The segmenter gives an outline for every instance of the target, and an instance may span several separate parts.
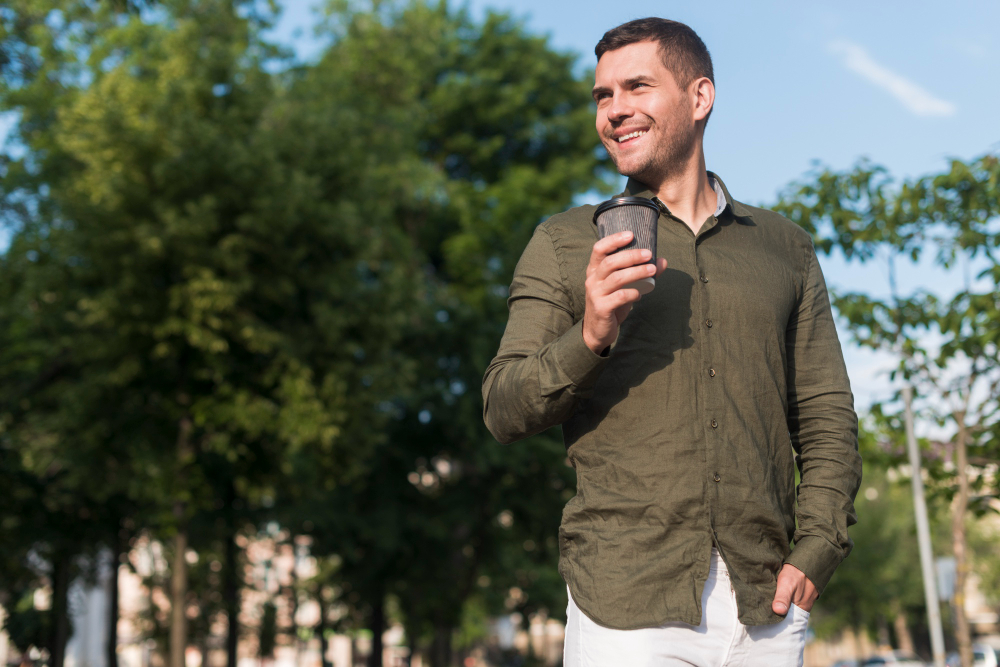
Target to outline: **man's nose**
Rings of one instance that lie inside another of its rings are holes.
[[[616,122],[632,116],[634,111],[626,94],[613,94],[611,102],[607,110],[607,116],[610,121]]]

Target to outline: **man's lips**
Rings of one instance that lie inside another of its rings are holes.
[[[616,135],[611,139],[620,145],[632,142],[646,134],[648,130],[647,128],[643,128],[624,132],[616,133]]]

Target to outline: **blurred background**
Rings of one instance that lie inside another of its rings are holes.
[[[686,22],[702,35],[714,57],[718,97],[706,139],[707,160],[738,200],[779,210],[813,234],[832,293],[861,421],[865,479],[858,501],[855,547],[813,610],[806,656],[808,667],[930,661],[931,650],[911,491],[915,473],[925,484],[949,664],[995,667],[1000,640],[1000,480],[1000,324],[999,6],[996,2],[754,3],[578,2],[349,0],[10,0],[0,7],[0,499],[0,662],[55,667],[280,667],[559,665],[567,593],[557,569],[557,524],[576,483],[557,429],[511,446],[499,446],[482,426],[479,382],[505,328],[507,285],[520,253],[537,223],[573,204],[599,202],[623,186],[595,136],[591,98],[593,46],[606,29],[653,14]],[[900,389],[912,386],[922,470],[907,462]]]

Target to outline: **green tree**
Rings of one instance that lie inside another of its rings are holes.
[[[555,528],[574,481],[556,432],[513,448],[499,448],[482,426],[477,386],[505,325],[505,290],[517,258],[536,224],[588,190],[606,188],[607,160],[597,152],[587,82],[573,74],[576,56],[556,52],[509,17],[490,14],[481,24],[444,3],[334,4],[325,24],[333,43],[320,63],[291,67],[261,37],[271,18],[266,6],[220,0],[169,0],[156,5],[18,0],[0,14],[4,69],[0,107],[18,118],[0,172],[4,222],[13,239],[0,264],[0,405],[3,470],[26,505],[47,493],[53,505],[32,522],[5,511],[2,561],[33,587],[42,580],[24,561],[32,551],[60,563],[142,532],[171,542],[171,657],[176,665],[189,638],[185,608],[221,590],[234,661],[238,591],[236,534],[275,517],[294,534],[308,534],[325,569],[316,594],[323,605],[347,604],[344,626],[385,624],[387,596],[397,601],[413,648],[428,638],[434,664],[450,662],[452,637],[465,608],[559,610],[566,601],[555,571]],[[218,577],[201,569],[209,559],[224,566]],[[187,557],[193,549],[201,557],[189,576]]]
[[[605,185],[607,162],[598,155],[587,83],[573,74],[575,56],[553,52],[544,39],[530,36],[510,17],[489,14],[480,25],[443,3],[383,3],[371,8],[341,8],[328,17],[335,43],[315,67],[302,72],[297,108],[337,109],[349,95],[360,98],[355,131],[364,138],[371,125],[390,143],[393,168],[409,167],[412,177],[393,199],[399,204],[391,222],[418,248],[426,284],[398,348],[405,361],[395,373],[401,389],[384,408],[391,417],[381,440],[370,440],[378,465],[367,476],[333,490],[324,502],[319,469],[303,470],[297,491],[304,506],[328,508],[308,515],[317,555],[337,554],[343,559],[338,573],[345,600],[377,631],[383,596],[390,591],[398,598],[411,646],[428,637],[432,664],[445,665],[451,660],[451,636],[471,595],[485,587],[494,613],[504,610],[508,591],[518,586],[532,605],[564,607],[565,589],[555,583],[555,534],[566,493],[572,494],[572,470],[565,466],[565,452],[554,432],[513,448],[499,448],[483,426],[477,386],[501,336],[506,317],[506,286],[518,257],[537,222],[569,205],[577,194]],[[321,147],[342,140],[332,124],[307,135]],[[366,159],[380,160],[380,141]]]
[[[385,371],[377,384],[363,382],[355,352],[368,339],[366,367],[393,366],[407,304],[416,300],[420,274],[409,269],[405,238],[371,222],[394,218],[376,169],[356,171],[370,145],[349,155],[334,151],[326,172],[305,171],[289,137],[280,96],[267,66],[277,54],[259,38],[269,23],[257,6],[216,0],[163,2],[143,13],[122,5],[51,1],[14,3],[2,13],[5,75],[0,105],[18,116],[2,173],[5,217],[14,238],[3,260],[11,285],[4,320],[3,407],[5,449],[38,479],[62,470],[63,506],[84,512],[91,505],[136,514],[136,525],[172,540],[171,664],[178,665],[187,641],[185,606],[191,525],[200,514],[219,505],[261,508],[288,469],[288,458],[312,451],[311,460],[323,462],[327,485],[359,473],[371,452],[341,436],[353,420],[377,434],[382,417],[372,408],[393,378]],[[346,104],[341,117],[318,113],[310,122],[335,124],[341,147],[358,109]],[[44,534],[28,543],[50,545],[65,532],[47,515]],[[238,527],[232,520],[224,526],[230,540]],[[74,543],[62,563],[85,547]],[[87,527],[87,545],[99,538]]]
[[[860,439],[860,448],[865,464],[863,485],[856,501],[859,523],[850,530],[855,548],[838,569],[816,604],[813,625],[820,636],[831,636],[846,627],[852,628],[856,637],[881,635],[892,620],[898,647],[913,650],[915,644],[909,629],[926,613],[922,586],[911,491],[907,476],[900,474],[893,451],[895,444],[892,432],[876,419],[871,417],[864,421]],[[942,511],[932,512],[934,535],[947,537],[947,522],[941,520]]]
[[[1000,611],[1000,560],[995,556],[1000,550],[1000,528],[994,515],[992,522],[982,518],[975,523],[970,531],[970,550],[974,555],[975,570],[980,580],[981,588],[988,603]]]
[[[1000,318],[1000,195],[1000,159],[989,154],[968,163],[954,160],[946,172],[907,181],[897,187],[884,169],[862,162],[846,173],[819,170],[806,182],[790,187],[777,208],[814,234],[819,247],[829,252],[837,248],[847,257],[864,262],[881,257],[888,261],[891,294],[887,298],[861,293],[836,294],[833,302],[858,345],[894,353],[899,359],[898,373],[902,380],[915,386],[926,423],[949,433],[947,448],[953,452],[949,467],[939,466],[934,472],[940,487],[952,500],[952,543],[957,569],[955,607],[956,630],[963,667],[971,667],[971,635],[964,611],[964,588],[969,566],[965,530],[968,509],[984,512],[1000,493],[992,476],[985,473],[983,463],[997,459],[1000,427],[1000,334],[995,324]],[[925,257],[942,270],[966,270],[965,284],[953,297],[919,290],[903,295],[895,277],[898,261],[917,261]],[[896,397],[874,406],[876,414],[899,425],[902,407]],[[977,270],[975,282],[968,274]]]

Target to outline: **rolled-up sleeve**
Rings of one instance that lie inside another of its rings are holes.
[[[589,396],[608,358],[596,354],[585,345],[582,334],[582,309],[578,312],[568,291],[551,237],[544,227],[538,227],[518,263],[510,289],[508,323],[497,354],[487,369],[483,382],[484,418],[488,428],[498,441],[505,444],[533,435],[564,421],[572,414],[578,400]]]
[[[799,307],[790,320],[786,335],[788,379],[788,425],[800,473],[800,483],[797,491],[796,528],[794,535],[794,548],[785,561],[801,570],[820,591],[826,586],[836,568],[852,549],[853,544],[848,534],[848,527],[857,522],[853,501],[860,486],[862,469],[857,444],[857,417],[853,407],[853,399],[825,282],[814,249],[807,249],[805,278]]]

